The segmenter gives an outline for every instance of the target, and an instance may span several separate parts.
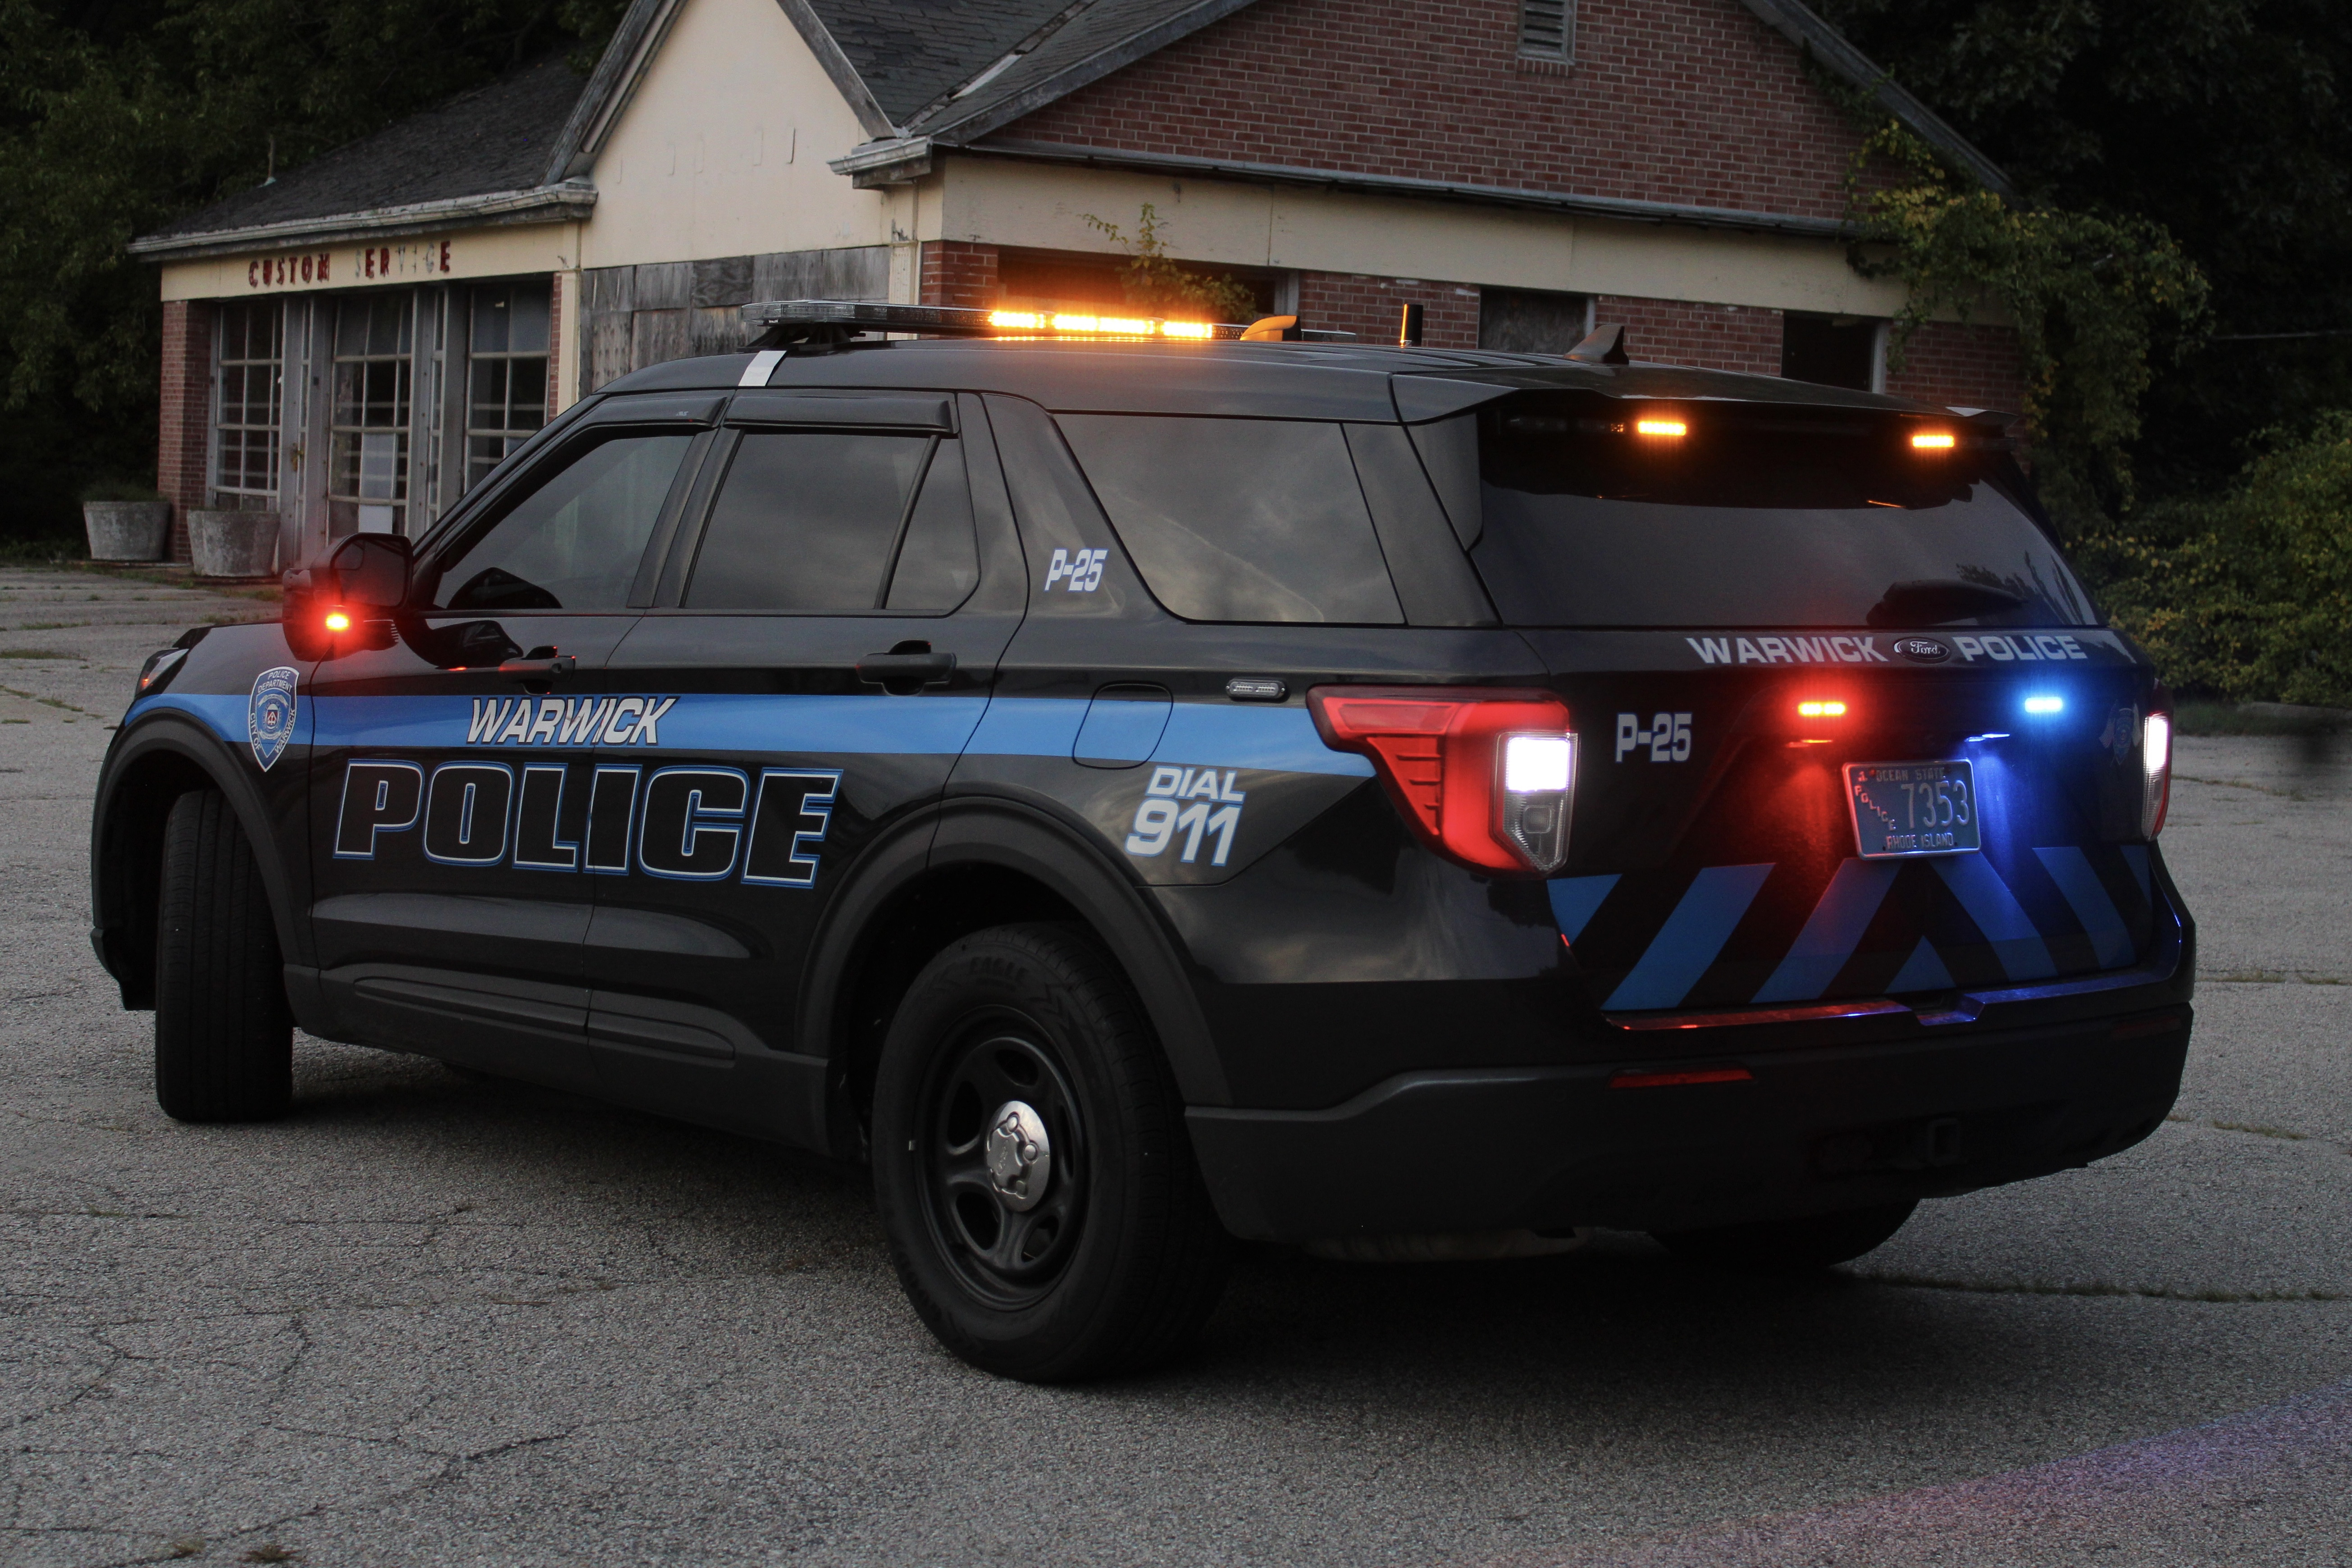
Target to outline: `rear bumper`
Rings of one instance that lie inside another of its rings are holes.
[[[1728,1038],[1717,1063],[1747,1069],[1748,1081],[1647,1088],[1612,1087],[1619,1073],[1659,1065],[1658,1058],[1569,1066],[1401,1073],[1328,1110],[1279,1111],[1194,1108],[1187,1115],[1196,1154],[1223,1220],[1239,1236],[1288,1241],[1380,1233],[1436,1233],[1583,1226],[1658,1231],[1816,1213],[1972,1190],[2082,1165],[2137,1143],[2159,1124],[2176,1098],[2190,1031],[2191,1009],[2183,1004],[2019,1028],[1923,1029],[1912,1039],[1743,1052]]]

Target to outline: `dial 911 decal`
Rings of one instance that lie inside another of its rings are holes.
[[[1235,787],[1237,771],[1162,764],[1154,767],[1123,846],[1128,854],[1143,858],[1156,858],[1181,845],[1178,860],[1195,864],[1205,843],[1212,845],[1210,866],[1226,866],[1240,823],[1246,793]]]

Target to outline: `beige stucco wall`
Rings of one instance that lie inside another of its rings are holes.
[[[775,0],[688,0],[593,167],[599,204],[586,235],[587,268],[890,243],[892,202],[884,193],[858,191],[825,165],[867,139],[856,119]]]
[[[1297,190],[953,155],[929,183],[937,194],[919,204],[924,237],[1078,251],[1116,250],[1085,218],[1096,215],[1132,230],[1143,203],[1153,205],[1170,253],[1202,263],[1444,279],[1496,286],[1623,295],[1882,317],[1892,315],[1905,297],[1899,284],[1862,279],[1846,265],[1843,246],[1832,242],[1523,212],[1459,204]]]

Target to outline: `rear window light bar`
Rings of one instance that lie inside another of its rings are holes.
[[[888,332],[950,337],[1104,340],[1238,341],[1260,326],[1281,330],[1259,331],[1256,341],[1277,341],[1294,336],[1301,342],[1354,342],[1352,332],[1298,328],[1279,317],[1251,324],[1173,321],[1137,315],[1018,311],[982,308],[915,305],[868,301],[794,300],[754,302],[740,307],[743,324],[754,335],[751,349],[777,348],[794,343],[836,343],[863,333]]]

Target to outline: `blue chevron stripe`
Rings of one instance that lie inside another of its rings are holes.
[[[2134,945],[2121,914],[2080,847],[2037,847],[2034,852],[2051,876],[2092,941],[2098,962],[2106,968],[2121,967],[2135,957]]]
[[[2055,966],[2042,935],[2010,889],[1981,854],[1938,857],[1931,863],[1983,933],[2008,976],[2015,980],[2047,978],[2055,974]]]
[[[1612,889],[1622,879],[1618,873],[1549,880],[1546,888],[1559,931],[1572,945]]]
[[[1680,1005],[1719,953],[1774,867],[1768,864],[1706,868],[1699,874],[1638,962],[1603,1005],[1612,1010],[1664,1008]]]
[[[1811,1000],[1821,995],[1853,955],[1900,868],[1895,861],[1867,861],[1851,857],[1841,864],[1781,963],[1751,999],[1758,1003]]]

